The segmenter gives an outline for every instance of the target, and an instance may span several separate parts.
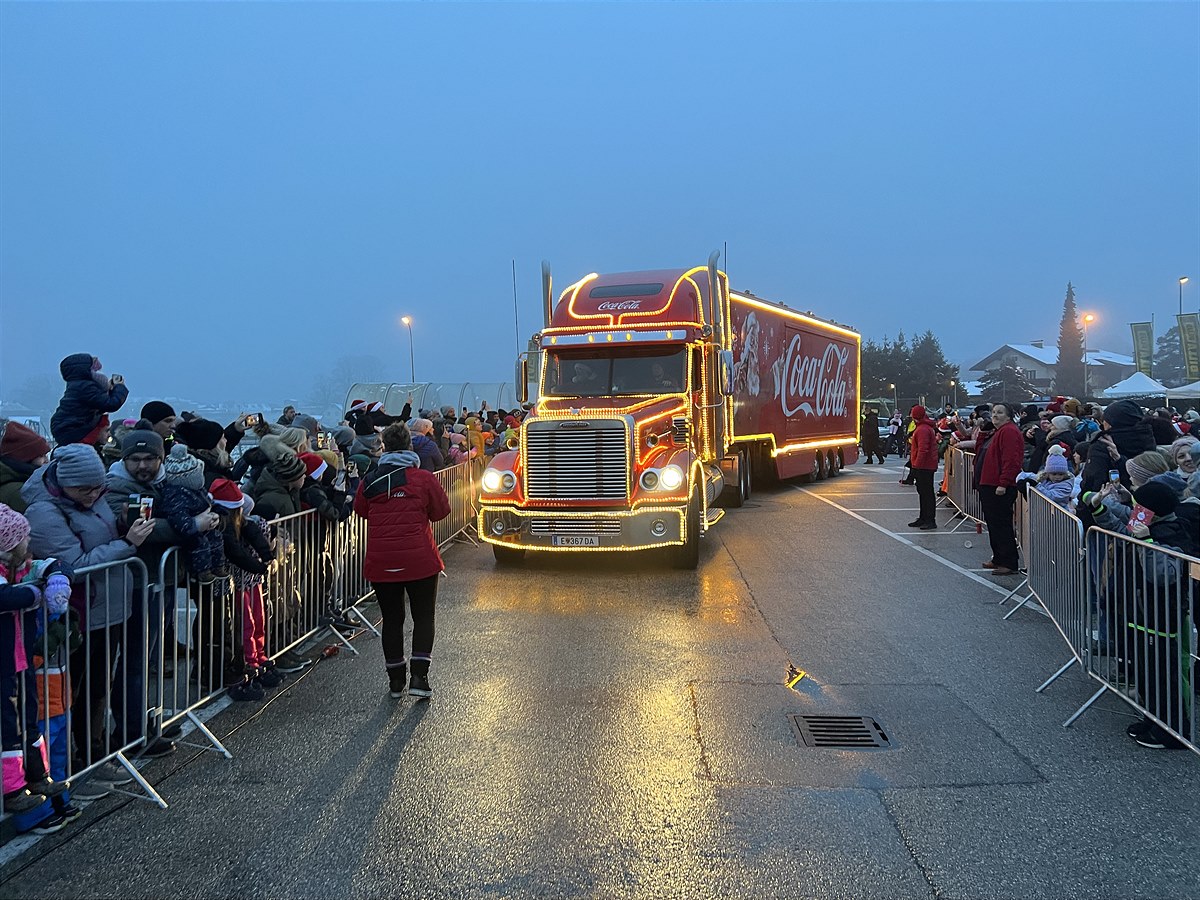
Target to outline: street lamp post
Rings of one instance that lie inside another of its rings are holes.
[[[412,325],[412,321],[411,317],[406,315],[401,318],[401,322],[405,325],[408,331],[410,346],[410,382],[415,384],[415,363],[413,346]]]
[[[1082,317],[1084,337],[1083,347],[1084,351],[1083,364],[1084,362],[1084,394],[1085,398],[1089,396],[1089,370],[1088,347],[1088,326],[1096,318],[1091,314],[1086,314]]]
[[[957,384],[956,380],[951,380],[950,385],[953,390],[953,403],[956,413],[958,408],[957,399]]]
[[[897,392],[896,383],[889,383],[889,387],[893,390],[893,399],[894,403],[893,412],[894,413],[898,411],[898,400],[896,390]]]
[[[1185,276],[1178,279],[1179,289],[1179,315],[1183,315],[1182,308],[1182,293],[1183,285],[1189,282],[1190,278]]]

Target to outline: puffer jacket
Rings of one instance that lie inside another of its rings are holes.
[[[92,368],[94,357],[88,354],[72,354],[60,362],[60,372],[66,384],[64,394],[51,420],[51,432],[58,445],[80,442],[99,424],[102,415],[119,410],[128,398],[128,388],[123,384],[117,384],[106,390],[94,379]]]
[[[432,533],[431,522],[439,521],[450,514],[449,500],[435,475],[418,468],[420,458],[413,451],[384,454],[376,471],[360,484],[354,500],[354,512],[368,521],[367,545],[363,567],[364,578],[373,582],[406,582],[427,578],[442,571],[444,566]]]
[[[425,471],[434,472],[444,467],[445,463],[441,452],[434,440],[424,434],[414,434],[412,437],[413,451],[417,453],[421,461],[420,468]]]
[[[22,489],[22,496],[28,505],[25,514],[31,526],[30,549],[36,558],[55,558],[72,570],[129,559],[135,556],[135,547],[120,536],[113,512],[102,495],[91,508],[82,508],[63,493],[56,480],[57,462],[52,461],[36,471]],[[87,629],[95,631],[123,622],[130,617],[134,584],[129,567],[120,566],[87,576],[90,599],[86,611]],[[76,576],[73,580],[78,587],[80,579]]]
[[[927,417],[916,422],[911,435],[910,452],[910,461],[912,469],[935,471],[938,467],[938,437],[931,421]]]
[[[298,491],[288,490],[268,467],[263,470],[257,479],[251,492],[255,502],[255,512],[268,522],[276,518],[292,515],[301,512],[301,502]]]
[[[33,465],[14,458],[0,457],[0,503],[4,503],[18,513],[23,513],[26,507],[26,503],[21,496],[21,488],[37,468]]]

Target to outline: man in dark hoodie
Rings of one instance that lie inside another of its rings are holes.
[[[1130,484],[1125,464],[1127,460],[1143,452],[1157,449],[1151,427],[1144,419],[1141,407],[1133,400],[1119,400],[1107,407],[1104,413],[1100,432],[1091,439],[1087,462],[1081,477],[1081,493],[1097,491],[1109,482],[1109,471],[1114,470],[1119,472],[1121,482],[1128,488]],[[1079,506],[1079,516],[1085,530],[1094,523],[1086,504]]]
[[[121,375],[115,374],[110,377],[103,374],[100,360],[89,354],[80,353],[65,357],[60,363],[60,372],[66,384],[63,396],[51,420],[51,434],[58,445],[77,443],[95,443],[102,429],[108,426],[108,413],[118,411],[128,398],[128,390]]]

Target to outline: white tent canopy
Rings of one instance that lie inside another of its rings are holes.
[[[1103,391],[1102,395],[1109,399],[1117,399],[1131,397],[1147,397],[1166,396],[1168,388],[1141,372],[1135,372],[1134,374]]]
[[[1174,388],[1168,389],[1167,394],[1168,399],[1191,399],[1200,398],[1200,381]]]

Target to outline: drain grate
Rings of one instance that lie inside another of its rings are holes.
[[[877,721],[872,718],[863,716],[803,715],[794,714],[787,716],[798,741],[804,746],[814,748],[861,749],[888,749],[891,745],[889,738]]]

